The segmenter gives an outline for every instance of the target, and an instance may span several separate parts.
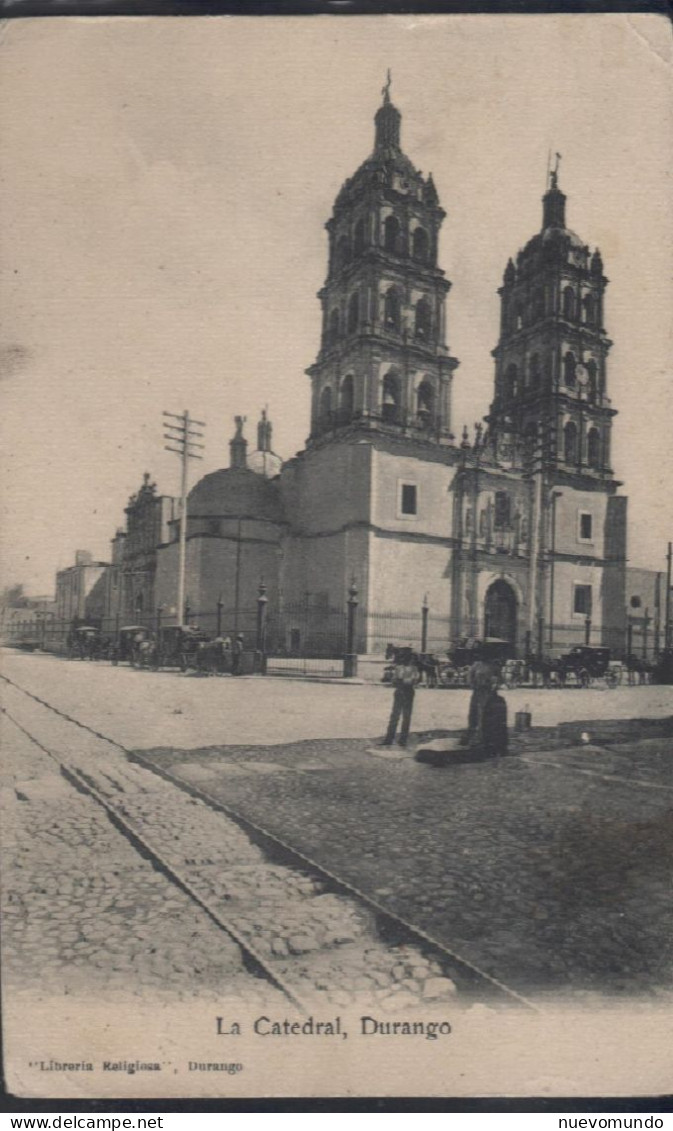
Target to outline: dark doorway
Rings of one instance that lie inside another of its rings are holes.
[[[484,636],[506,640],[512,643],[516,643],[517,613],[517,600],[513,589],[508,583],[502,580],[498,580],[491,585],[486,593],[485,606]]]

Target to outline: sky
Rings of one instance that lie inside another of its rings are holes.
[[[261,406],[268,405],[276,451],[286,459],[302,448],[308,433],[310,394],[305,370],[316,357],[321,326],[317,292],[325,278],[327,239],[324,227],[341,184],[372,151],[373,120],[388,66],[392,71],[392,98],[402,113],[402,146],[419,170],[432,173],[445,211],[438,261],[453,284],[448,300],[448,345],[461,362],[454,383],[454,432],[488,412],[499,323],[498,289],[507,260],[540,228],[548,151],[561,152],[560,185],[568,196],[567,223],[587,244],[600,247],[608,277],[605,324],[612,341],[607,389],[619,413],[613,427],[613,463],[629,502],[629,562],[664,569],[666,542],[673,537],[671,428],[672,264],[670,28],[663,16],[625,14],[551,16],[68,18],[7,21],[0,27],[0,334],[3,584],[22,582],[32,594],[53,592],[54,576],[82,547],[104,561],[126,504],[148,470],[164,494],[179,492],[179,460],[163,450],[161,410],[190,413],[207,424],[204,463],[191,465],[192,479],[227,464],[234,414],[245,414],[251,449]]]

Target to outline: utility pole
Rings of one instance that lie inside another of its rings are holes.
[[[205,423],[191,419],[187,409],[180,415],[164,411],[163,416],[170,419],[164,421],[164,439],[169,441],[165,449],[181,456],[181,483],[179,521],[179,554],[177,608],[177,624],[182,627],[185,622],[185,584],[188,464],[190,458],[203,459],[192,449],[196,448],[203,449],[205,445],[196,442],[192,437],[203,437],[204,433],[194,430],[193,425],[205,428]]]
[[[669,541],[667,551],[667,574],[665,598],[665,636],[664,634],[665,646],[667,649],[671,647],[671,581],[673,548],[673,544]]]

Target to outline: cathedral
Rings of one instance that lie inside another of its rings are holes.
[[[271,423],[264,412],[258,426],[257,449],[248,455],[243,419],[238,417],[229,467],[203,477],[188,496],[187,587],[191,609],[210,609],[219,603],[252,610],[263,580],[279,648],[317,648],[316,642],[300,636],[298,609],[313,610],[312,628],[344,606],[349,590],[358,589],[357,651],[377,654],[395,635],[394,624],[419,615],[422,601],[431,614],[433,649],[462,636],[509,640],[518,651],[556,652],[584,641],[621,650],[625,633],[626,505],[611,467],[611,427],[616,412],[610,400],[607,363],[611,343],[604,328],[605,275],[601,256],[566,226],[566,198],[559,185],[558,158],[542,200],[541,227],[506,266],[499,291],[501,309],[492,400],[483,424],[456,436],[452,420],[452,386],[459,363],[449,347],[449,281],[438,261],[438,242],[444,214],[433,179],[420,173],[401,149],[401,114],[391,100],[389,82],[375,117],[373,152],[342,186],[326,225],[329,245],[326,279],[319,293],[322,327],[319,353],[309,370],[311,405],[310,432],[304,450],[285,463],[273,452]],[[174,599],[178,520],[172,520],[172,537],[157,553],[156,599],[168,606]]]

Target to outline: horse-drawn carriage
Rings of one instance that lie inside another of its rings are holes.
[[[439,685],[443,687],[469,687],[469,671],[473,664],[479,661],[491,664],[499,683],[503,678],[503,674],[508,664],[511,669],[509,678],[513,681],[515,668],[511,666],[521,663],[515,658],[515,647],[511,642],[497,638],[462,638],[451,645],[447,653],[447,660],[440,665],[439,678]],[[512,681],[509,686],[516,686]]]
[[[117,638],[110,650],[110,657],[113,665],[117,665],[123,661],[134,666],[140,666],[141,652],[141,646],[151,643],[151,632],[146,626],[138,625],[125,625],[118,630]]]
[[[658,656],[656,661],[653,666],[652,677],[652,682],[659,684],[673,684],[673,649],[665,648]]]
[[[76,624],[71,628],[66,641],[67,655],[69,659],[96,660],[107,658],[111,645],[110,639],[104,636],[99,625],[91,624]]]
[[[416,659],[421,675],[421,682],[425,682],[426,686],[445,688],[469,686],[469,670],[476,661],[491,663],[499,680],[506,665],[510,665],[508,686],[519,686],[525,676],[525,666],[523,661],[516,660],[514,646],[511,642],[496,638],[463,638],[450,646],[444,657],[428,653],[416,653]],[[399,649],[394,644],[388,644],[385,659],[391,662],[384,670],[383,681],[390,682]]]
[[[527,663],[532,675],[534,687],[541,681],[543,688],[577,686],[588,688],[597,680],[603,680],[608,687],[616,687],[621,682],[622,666],[618,661],[612,661],[609,648],[577,645],[557,658],[529,656]]]
[[[170,625],[160,628],[156,642],[152,665],[156,668],[165,668],[176,667],[184,672],[190,668],[199,669],[199,656],[205,653],[205,646],[210,643],[207,633],[194,625]]]

